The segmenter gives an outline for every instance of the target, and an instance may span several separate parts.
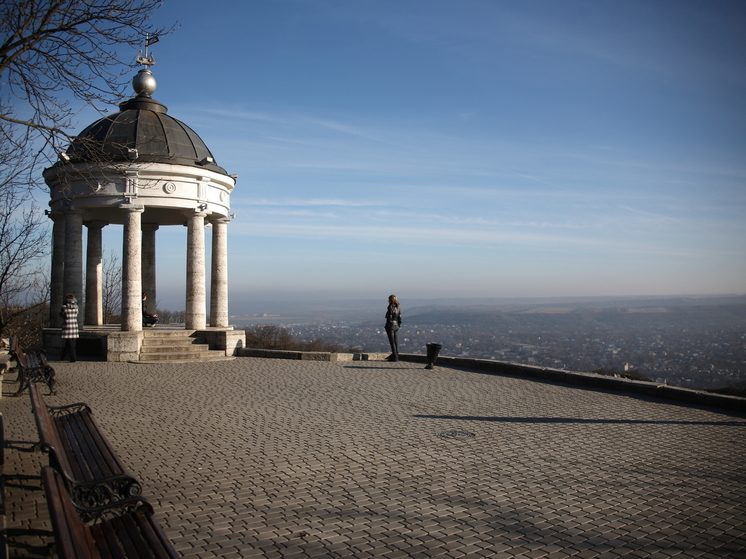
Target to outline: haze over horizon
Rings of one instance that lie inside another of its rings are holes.
[[[742,2],[638,1],[619,3],[582,2],[396,1],[287,0],[247,3],[186,1],[166,3],[157,13],[156,25],[180,24],[154,47],[157,99],[204,138],[219,164],[240,177],[231,200],[236,216],[229,228],[230,292],[236,302],[270,294],[382,298],[394,291],[403,298],[615,296],[746,293],[746,33],[746,6]],[[158,301],[165,309],[184,307],[185,229],[163,226],[158,232]],[[121,228],[105,229],[105,251],[121,250]],[[97,116],[86,110],[80,114],[80,130]]]

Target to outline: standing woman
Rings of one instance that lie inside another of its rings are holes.
[[[388,297],[388,306],[385,318],[386,318],[386,323],[385,328],[391,349],[392,353],[386,360],[399,362],[398,341],[397,333],[401,324],[401,311],[399,302],[397,296],[393,294]]]
[[[65,303],[60,311],[60,315],[63,319],[61,336],[64,341],[64,345],[60,359],[64,360],[65,356],[68,355],[71,363],[77,361],[76,342],[79,336],[78,319],[78,314],[79,310],[75,296],[72,294],[68,294],[65,299]]]

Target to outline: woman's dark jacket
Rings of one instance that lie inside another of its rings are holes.
[[[389,305],[385,316],[386,320],[386,324],[385,328],[388,329],[398,330],[401,324],[401,308],[393,305]]]

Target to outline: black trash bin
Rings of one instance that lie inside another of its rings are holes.
[[[427,354],[427,365],[424,367],[427,369],[433,369],[434,365],[439,353],[442,348],[442,344],[432,343],[426,344]]]

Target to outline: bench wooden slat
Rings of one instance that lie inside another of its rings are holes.
[[[87,440],[91,441],[90,447],[101,459],[101,464],[103,468],[115,475],[125,473],[125,469],[123,465],[120,461],[116,452],[93,415],[89,414],[85,418],[85,422],[81,427],[81,433]]]
[[[107,445],[102,442],[102,434],[93,427],[91,414],[73,414],[68,416],[64,416],[57,419],[59,427],[66,437],[68,446],[76,449],[78,466],[82,470],[86,470],[91,479],[124,473],[123,468],[116,458],[112,456],[113,450]]]
[[[126,559],[128,556],[118,536],[118,532],[115,528],[116,524],[121,523],[120,519],[112,519],[114,520],[97,525],[91,527],[92,534],[98,546],[102,551],[102,557],[105,559]],[[128,557],[137,557],[137,555],[132,555]]]
[[[152,558],[157,557],[157,549],[153,549],[142,535],[139,524],[134,517],[145,516],[137,511],[122,517],[114,519],[103,525],[95,525],[91,527],[94,537],[101,547],[105,546],[107,550],[104,556],[112,559],[127,558]]]
[[[33,384],[30,388],[31,401],[33,413],[42,445],[50,448],[45,449],[52,452],[60,468],[66,473],[72,471],[72,467],[64,450],[64,445],[60,437],[53,420],[41,395]]]
[[[51,468],[45,467],[42,471],[42,478],[57,543],[57,549],[60,559],[176,559],[180,557],[153,516],[152,507],[143,499],[138,497],[130,500],[129,506],[135,508],[119,507],[105,507],[98,510],[98,519],[91,525],[86,525],[81,519],[59,474]]]
[[[129,553],[134,557],[152,557],[151,550],[152,546],[145,537],[141,527],[142,521],[146,516],[136,512],[131,515],[122,518],[122,529],[127,533],[136,533],[139,537],[136,541],[132,540],[127,542],[122,542],[124,545],[129,544]]]
[[[46,467],[42,469],[42,478],[45,489],[46,497],[55,536],[58,553],[62,559],[102,559],[96,548],[96,544],[90,532],[80,519],[74,506],[61,479],[52,468]]]
[[[56,418],[55,422],[64,446],[68,450],[67,454],[73,471],[74,477],[81,480],[94,480],[108,475],[102,472],[100,466],[95,462],[97,458],[92,453],[89,447],[89,443],[77,432],[76,419],[79,421],[78,413],[73,415]]]
[[[154,550],[156,559],[178,559],[179,557],[159,523],[156,523],[152,515],[146,515],[139,510],[135,517],[138,521],[138,525],[145,539],[149,544],[150,549]]]

